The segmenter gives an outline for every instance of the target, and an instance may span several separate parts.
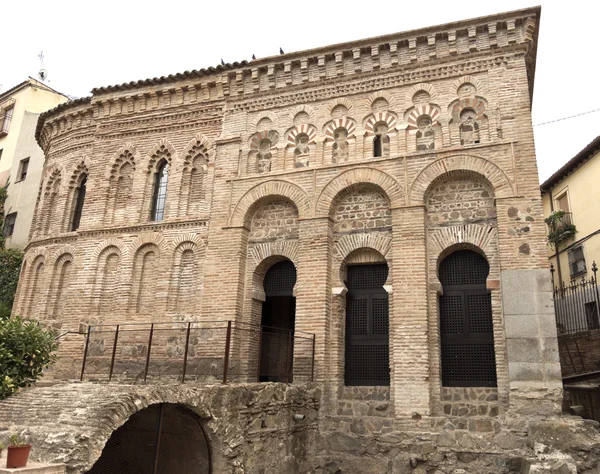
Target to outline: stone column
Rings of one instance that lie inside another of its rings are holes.
[[[331,286],[330,282],[331,266],[332,232],[330,226],[329,217],[299,220],[299,243],[296,290],[296,309],[295,330],[308,332],[316,334],[315,359],[315,381],[324,381],[326,372],[325,367],[326,356],[328,345],[328,331],[330,318]],[[295,363],[300,361],[301,357],[311,356],[312,346],[303,340],[296,343],[294,349]],[[301,333],[297,336],[306,336]]]
[[[560,412],[562,382],[550,275],[545,244],[545,230],[540,199],[516,198],[497,200],[501,288],[505,326],[510,392],[510,409],[523,414],[550,415]]]
[[[390,346],[391,392],[394,402],[396,416],[404,416],[416,413],[423,415],[429,414],[429,364],[427,328],[427,271],[425,229],[425,209],[421,206],[392,210],[393,241],[392,246],[393,262],[392,271],[393,298],[392,312],[390,316]]]

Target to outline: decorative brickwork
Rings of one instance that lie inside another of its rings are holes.
[[[93,95],[42,115],[36,135],[47,155],[31,243],[27,249],[14,313],[44,319],[66,331],[79,331],[80,325],[225,320],[258,327],[265,313],[276,323],[286,320],[294,331],[314,334],[314,378],[323,389],[323,405],[318,428],[324,441],[314,454],[314,464],[296,472],[410,472],[410,457],[424,461],[427,470],[451,471],[445,462],[464,448],[479,453],[465,472],[507,472],[480,452],[504,453],[511,441],[526,453],[523,435],[532,419],[557,415],[562,389],[555,337],[546,330],[554,325],[530,112],[538,12],[537,8],[486,18],[145,81],[95,89]],[[444,292],[438,276],[439,263],[459,249],[483,254],[490,270],[481,294],[490,298],[497,387],[443,387],[441,376],[439,297]],[[379,331],[389,330],[389,351],[377,360],[389,361],[389,387],[350,387],[345,379],[348,265],[387,264],[387,279],[376,291]],[[253,383],[261,355],[259,336],[233,337],[229,370],[241,370]],[[275,302],[265,291],[264,279],[272,265],[285,261],[293,263],[296,279],[292,289]],[[83,341],[64,339],[54,377],[73,377],[81,368]],[[67,233],[73,207],[73,191],[85,173],[89,182],[79,229]],[[163,220],[152,218],[157,171],[169,169]],[[206,332],[189,346],[221,371],[214,336]],[[179,336],[152,347],[168,361],[181,355],[184,338]],[[118,349],[129,357],[143,357],[148,342],[131,339]],[[313,349],[295,345],[290,367],[305,367]],[[388,447],[405,442],[420,453],[404,457]],[[110,342],[97,337],[89,350],[108,355]],[[241,462],[239,472],[259,472],[263,465]],[[294,385],[306,381],[300,370],[294,373]]]

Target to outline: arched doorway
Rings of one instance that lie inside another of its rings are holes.
[[[211,460],[208,440],[197,416],[184,406],[175,404],[156,404],[144,409],[131,416],[126,423],[113,433],[106,444],[100,457],[87,474],[206,474],[211,473]]]
[[[380,386],[389,386],[390,382],[389,365],[389,309],[388,294],[384,287],[389,272],[387,263],[348,265],[347,270],[346,324],[345,359],[345,385]]]
[[[486,259],[478,253],[468,250],[459,250],[446,257],[441,263],[439,269],[439,279],[443,288],[443,295],[439,297],[442,376],[442,385],[449,387],[497,387],[491,296],[486,287],[486,281],[489,271],[489,265]]]
[[[259,381],[282,382],[291,383],[292,379],[293,350],[296,300],[293,294],[293,289],[296,282],[296,270],[294,265],[290,260],[275,263],[266,273],[263,284],[266,298],[262,307]]]

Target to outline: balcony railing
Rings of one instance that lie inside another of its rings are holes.
[[[190,380],[198,382],[215,383],[268,381],[276,382],[309,381],[314,380],[314,365],[315,335],[301,331],[253,325],[229,321],[194,321],[185,322],[103,325],[90,326],[85,336],[85,344],[80,380],[116,380],[130,382],[145,382],[149,380],[168,379],[182,383]]]

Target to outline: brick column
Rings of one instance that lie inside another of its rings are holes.
[[[393,263],[392,267],[393,303],[392,308],[393,312],[390,316],[390,344],[391,392],[394,403],[396,416],[404,416],[416,413],[423,415],[429,414],[429,362],[427,330],[427,297],[425,221],[425,207],[412,207],[392,210],[393,240],[392,247]]]
[[[316,335],[315,359],[315,381],[324,381],[326,371],[324,366],[328,344],[328,331],[330,318],[331,286],[330,282],[331,266],[332,232],[330,226],[329,218],[299,220],[299,245],[297,269],[296,300],[296,312],[295,327],[296,331],[307,331]],[[303,340],[301,355],[300,347],[297,343],[294,349],[296,361],[300,357],[304,357],[307,345]]]

